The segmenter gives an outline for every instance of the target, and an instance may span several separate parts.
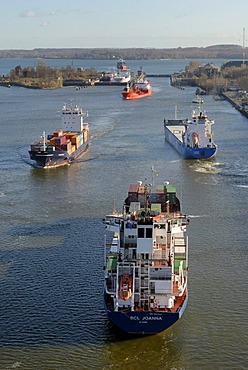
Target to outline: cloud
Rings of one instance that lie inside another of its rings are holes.
[[[21,17],[31,18],[34,17],[38,17],[41,15],[37,14],[39,13],[33,10],[27,10],[20,14]]]
[[[47,15],[50,16],[55,16],[59,15],[59,11],[58,10],[54,10],[52,11]]]
[[[50,25],[49,21],[46,20],[42,22],[38,25],[41,27],[46,27]]]

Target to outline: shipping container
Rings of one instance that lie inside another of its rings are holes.
[[[63,135],[63,130],[60,129],[60,130],[55,131],[53,134],[54,137],[58,137]]]
[[[71,138],[71,142],[72,144],[77,146],[77,148],[80,144],[80,135],[75,135]]]
[[[75,152],[75,145],[71,145],[70,149],[68,151],[69,156],[70,155]]]
[[[49,143],[51,144],[49,145],[55,145],[55,139],[57,138],[53,137],[51,138]]]
[[[71,149],[71,142],[64,144],[61,145],[61,149],[69,152]]]
[[[168,184],[166,185],[167,195],[167,199],[171,201],[174,201],[176,197],[176,187],[177,186]]]
[[[66,132],[65,135],[67,139],[71,140],[72,137],[75,136],[75,132]]]
[[[58,136],[60,137],[56,137],[55,140],[55,144],[58,145],[66,144],[66,139],[67,141],[66,136]]]
[[[156,187],[156,193],[159,194],[164,194],[166,192],[166,188],[165,190],[164,185],[159,185],[157,186]]]
[[[179,268],[181,260],[183,263],[183,268],[185,271],[186,267],[186,256],[183,254],[179,254],[175,253],[174,258],[174,270],[175,272],[179,272]]]

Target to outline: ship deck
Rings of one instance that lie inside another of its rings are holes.
[[[163,312],[178,312],[182,306],[186,298],[186,290],[183,295],[181,297],[177,297],[176,301],[174,303],[174,307],[172,308],[168,308],[154,307],[153,309],[149,309],[148,311]],[[145,307],[136,306],[135,308],[134,306],[134,311],[142,311],[147,308]],[[126,310],[128,309],[123,309]]]
[[[166,125],[165,128],[166,128],[175,136],[176,136],[179,141],[183,142],[183,134],[185,133],[185,129],[184,125]]]

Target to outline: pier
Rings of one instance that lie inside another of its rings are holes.
[[[236,109],[243,115],[247,118],[248,118],[248,111],[247,107],[246,107],[240,103],[242,102],[237,101],[233,95],[227,92],[222,92],[222,94],[221,95]]]
[[[152,77],[157,77],[158,78],[163,77],[170,78],[171,75],[169,74],[162,74],[158,73],[160,74],[153,73],[149,73],[151,74],[146,74],[146,76],[151,78]]]

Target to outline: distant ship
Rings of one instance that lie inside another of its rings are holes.
[[[212,126],[215,122],[213,120],[209,120],[207,115],[205,111],[203,111],[200,104],[197,111],[193,110],[191,119],[177,119],[176,114],[174,119],[164,119],[164,127],[165,139],[186,159],[210,159],[216,156],[217,152],[217,146],[213,140]],[[177,106],[175,111],[177,111]]]
[[[41,140],[33,143],[29,151],[30,159],[36,162],[37,166],[44,169],[68,165],[80,156],[88,148],[89,130],[89,124],[84,122],[84,118],[88,117],[88,112],[84,110],[77,105],[73,106],[70,104],[68,105],[64,105],[62,109],[62,128],[56,131],[52,134],[46,135],[44,131]]]
[[[95,85],[123,85],[128,83],[131,79],[131,73],[123,59],[120,59],[117,63],[117,67],[116,69],[109,72],[107,72],[101,77],[99,82],[95,83]]]
[[[150,184],[139,182],[129,186],[128,196],[124,203],[122,214],[115,213],[107,215],[104,221],[106,228],[114,233],[113,241],[108,245],[105,241],[104,264],[105,277],[104,292],[104,304],[106,313],[109,319],[113,324],[126,333],[143,335],[148,334],[155,334],[163,331],[168,328],[181,318],[187,306],[188,296],[187,286],[188,278],[188,242],[186,231],[188,219],[180,210],[180,202],[176,195],[176,186],[168,184],[157,186],[154,191]]]

